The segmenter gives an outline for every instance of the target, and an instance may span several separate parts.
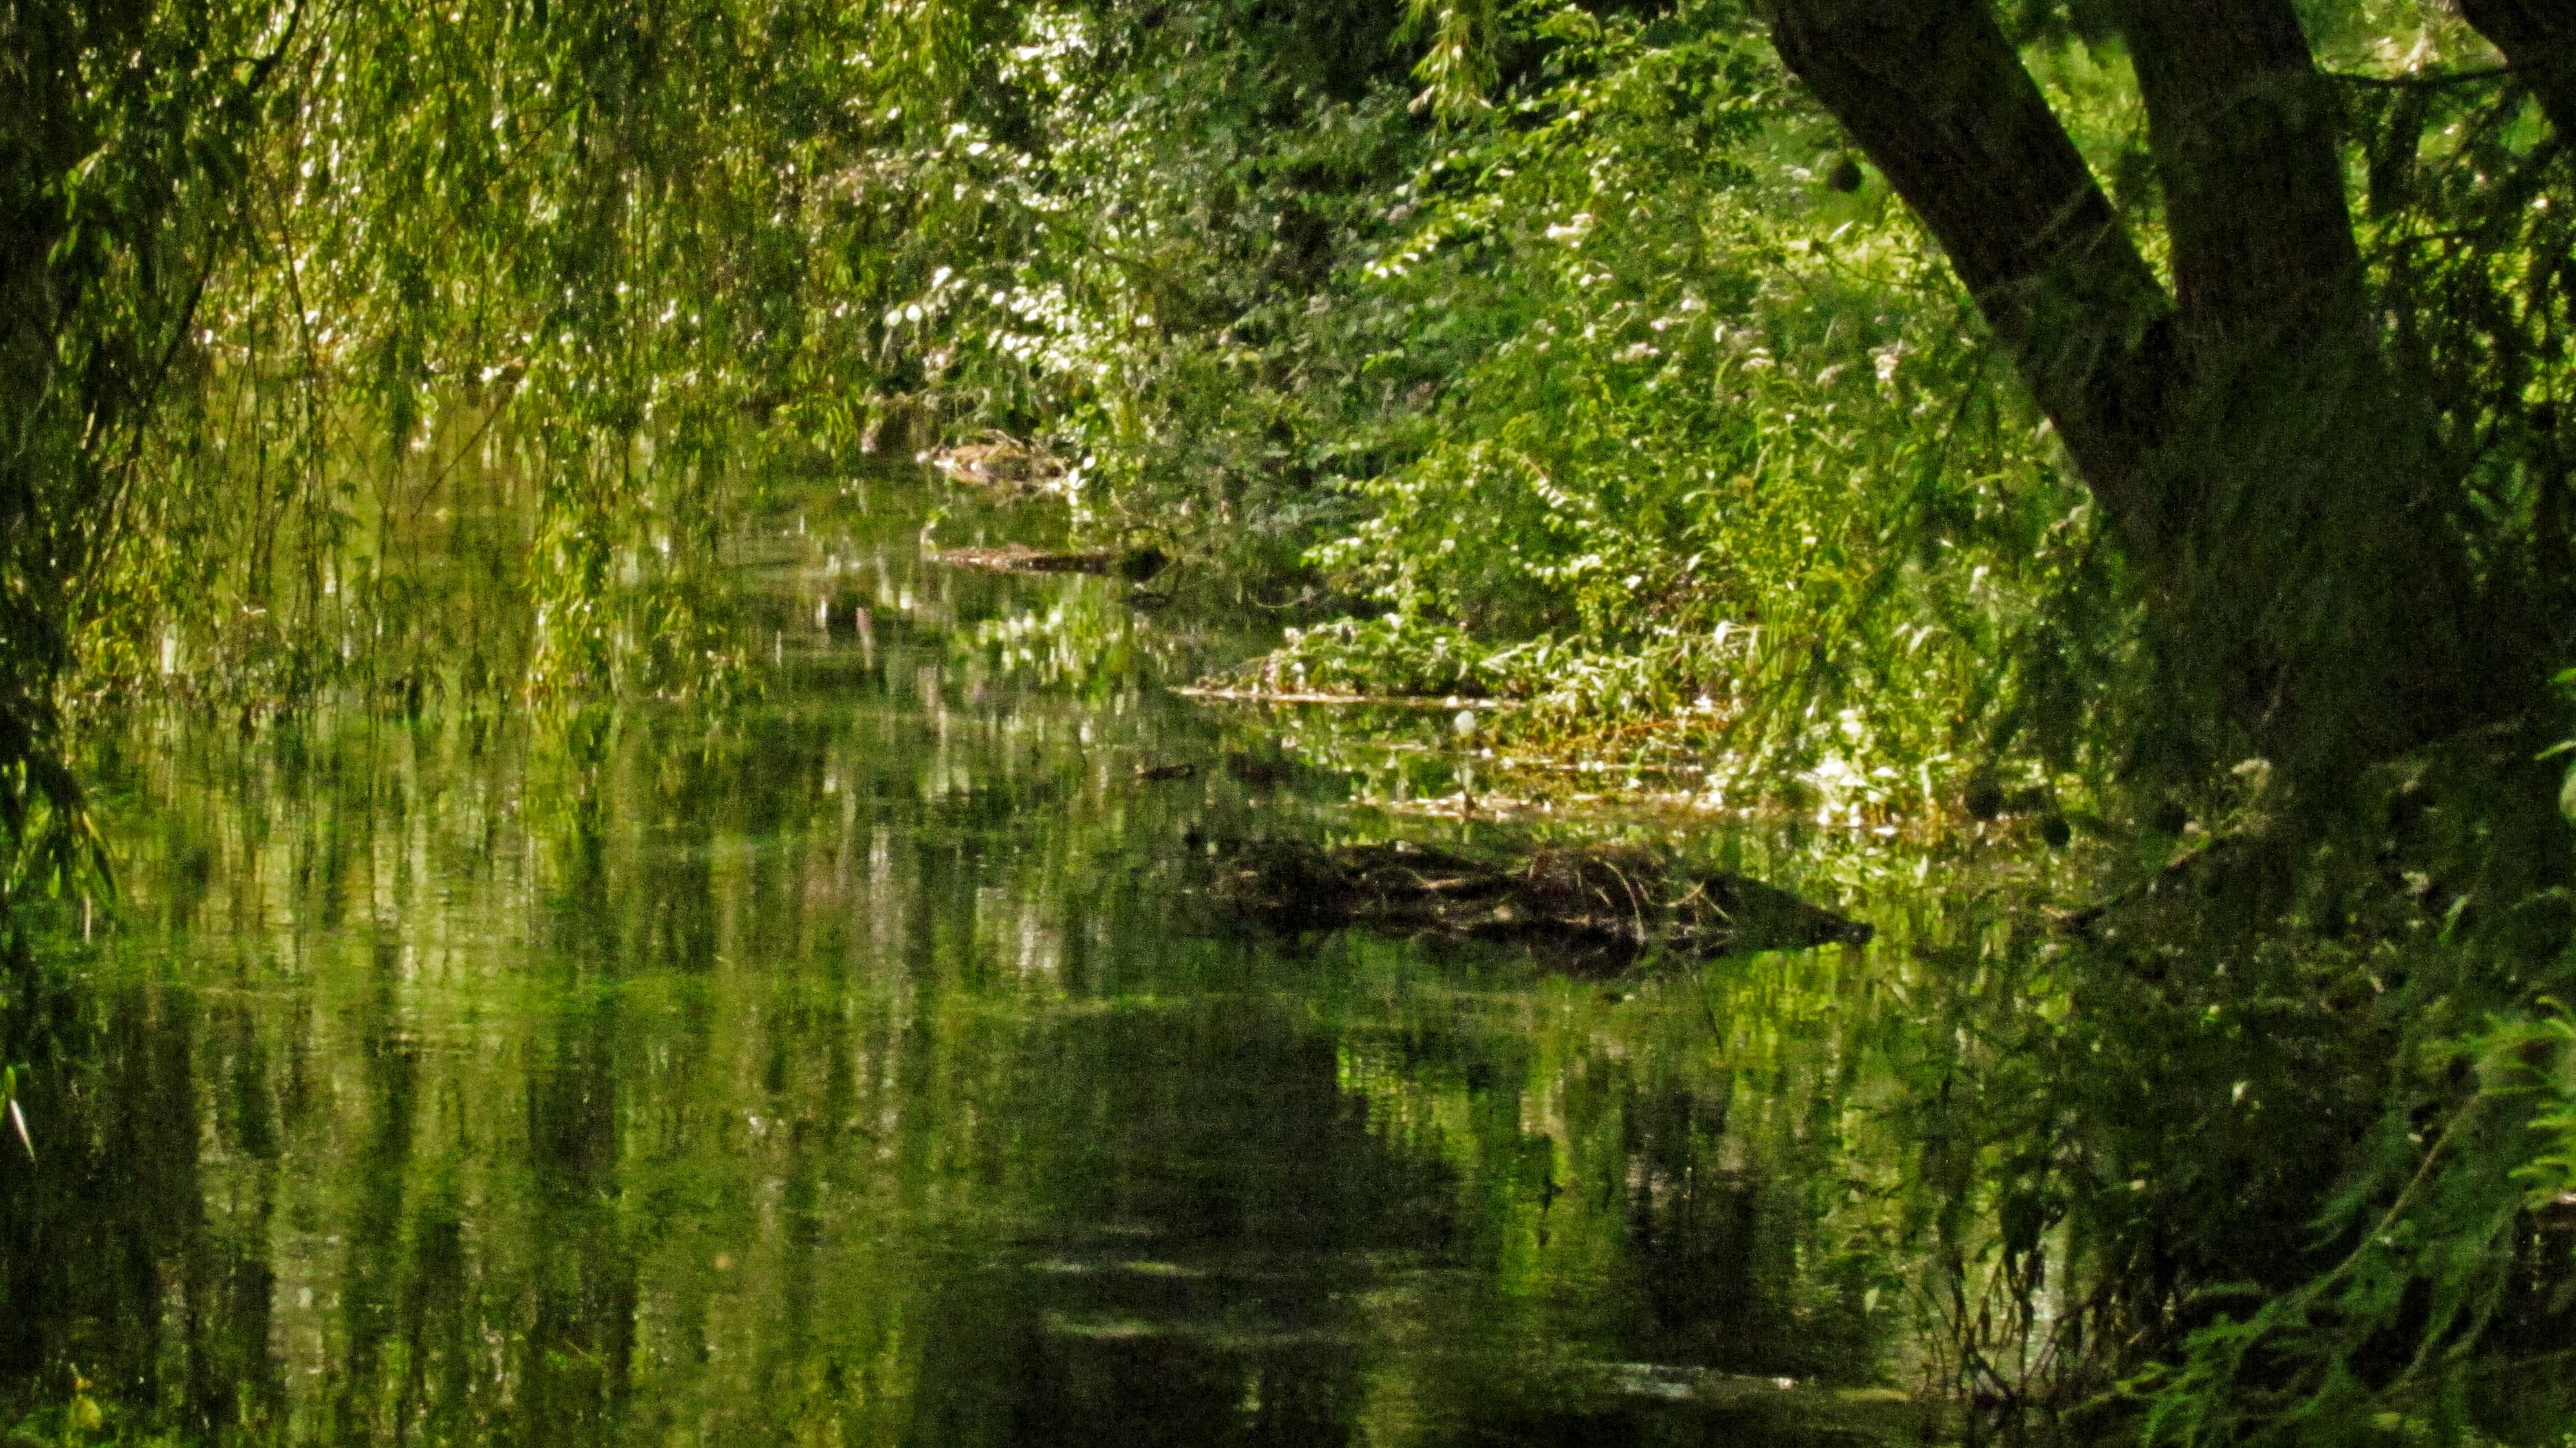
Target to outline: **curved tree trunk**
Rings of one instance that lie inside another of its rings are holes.
[[[2253,744],[2326,788],[2349,769],[2456,729],[2476,713],[2481,676],[2474,577],[2447,513],[2462,470],[2444,455],[2433,413],[2399,387],[2370,305],[2338,153],[2336,108],[2288,0],[2116,0],[2115,11],[2148,116],[2175,277],[2182,403],[2154,470],[2186,521],[2179,608],[2169,610],[2166,654],[2183,657],[2185,680],[2213,683]]]
[[[1882,0],[1780,0],[1773,18],[1773,40],[1783,58],[1822,100],[1932,231],[2076,462],[2079,473],[2134,551],[2160,553],[2169,522],[2147,478],[2148,460],[2165,433],[2171,388],[2171,303],[1983,0],[1890,4]]]
[[[2347,207],[2332,105],[2289,0],[2114,0],[2146,108],[2166,209],[2175,292],[2169,296],[2139,254],[1984,0],[1775,0],[1772,35],[1783,58],[1840,120],[1941,243],[2145,579],[2154,666],[2175,707],[2156,711],[2142,749],[2183,773],[2249,747],[2276,758],[2305,796],[2323,803],[2358,766],[2425,742],[2485,712],[2490,669],[2472,573],[2448,514],[2461,472],[2443,456],[2432,414],[2403,394],[2384,356]]]

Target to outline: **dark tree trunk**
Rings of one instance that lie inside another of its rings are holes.
[[[2084,480],[2133,549],[2156,554],[2169,523],[2147,480],[2148,461],[2164,432],[2170,389],[2170,301],[2123,229],[2098,185],[1983,0],[1891,4],[1883,0],[1780,0],[1774,12],[1773,39],[1784,59],[1847,128],[1936,237],[2074,459]]]
[[[2361,259],[2352,229],[2335,142],[2334,111],[2295,15],[2285,0],[2120,0],[2118,17],[2149,119],[2150,141],[2163,191],[2187,365],[2197,372],[2224,365],[2227,353],[2295,350],[2344,343],[2364,315]]]
[[[2461,16],[2499,49],[2537,99],[2560,139],[2576,144],[2576,7],[2563,0],[2458,0]]]
[[[2191,772],[2248,747],[2274,757],[2312,801],[2330,798],[2358,765],[2417,745],[2474,717],[2484,667],[2472,574],[2447,515],[2460,473],[2443,458],[2431,414],[2405,397],[2386,361],[2347,207],[2333,109],[2289,0],[2114,0],[2140,87],[2165,200],[2177,296],[2165,295],[1983,0],[1774,0],[1773,35],[1782,57],[1847,128],[1944,247],[2145,579],[2156,683],[2174,707],[2148,710],[2140,748],[2173,772]]]
[[[2455,728],[2470,715],[2477,677],[2473,575],[2446,512],[2460,472],[2443,457],[2434,417],[2396,384],[2369,301],[2344,187],[2334,107],[2289,0],[2118,0],[2116,12],[2149,117],[2150,139],[2165,197],[2185,380],[2174,428],[2152,470],[2187,522],[2169,652],[2198,654],[2199,681],[2212,683],[2253,744],[2330,787],[2333,776]]]

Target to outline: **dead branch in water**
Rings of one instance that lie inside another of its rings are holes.
[[[936,565],[1008,573],[1063,573],[1104,574],[1116,567],[1119,555],[1111,550],[1047,551],[1014,544],[998,548],[966,548],[931,550],[923,555],[926,561]]]
[[[1568,962],[1616,968],[1656,945],[1703,957],[1869,940],[1873,928],[1773,886],[1726,872],[1699,872],[1655,851],[1626,846],[1542,847],[1517,856],[1475,858],[1411,842],[1324,846],[1296,840],[1259,840],[1218,847],[1214,885],[1216,898],[1242,914],[1290,929],[1365,925],[1454,938],[1518,940],[1566,946],[1578,953]]]

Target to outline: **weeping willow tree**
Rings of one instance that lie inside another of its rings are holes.
[[[403,558],[424,548],[416,520],[477,511],[462,482],[503,462],[536,488],[488,546],[443,551],[524,558],[527,636],[483,670],[539,694],[718,687],[740,672],[709,585],[739,453],[772,436],[827,448],[869,428],[868,404],[911,359],[886,349],[886,310],[926,288],[937,241],[985,225],[952,111],[971,87],[977,16],[963,8],[705,3],[485,7],[457,13],[351,5],[315,28],[284,74],[278,123],[264,133],[243,207],[248,243],[218,292],[196,438],[216,440],[143,536],[215,535],[216,546],[137,582],[160,589],[183,625],[199,621],[175,600],[219,592],[259,611],[290,697],[338,660],[365,655],[377,683],[410,698],[438,685],[440,641],[422,613],[438,604]],[[414,643],[411,654],[354,645],[383,636]],[[243,648],[216,637],[208,653],[234,659]]]
[[[1014,119],[991,88],[997,16],[966,5],[539,3],[459,8],[247,3],[20,4],[6,13],[6,438],[0,438],[0,533],[8,553],[0,721],[13,839],[80,840],[79,787],[63,763],[65,706],[170,693],[256,719],[343,686],[409,708],[436,694],[554,697],[731,689],[744,671],[713,577],[744,457],[772,444],[821,453],[869,439],[921,376],[904,319],[949,276],[935,258],[1009,248],[1011,159],[983,138]],[[498,590],[443,578],[460,567],[497,574]]]
[[[7,57],[0,70],[0,368],[0,738],[0,821],[15,841],[39,826],[58,875],[85,837],[78,786],[61,760],[58,685],[71,660],[77,620],[133,507],[156,410],[189,364],[204,295],[240,239],[237,199],[300,13],[228,5],[13,4],[0,26]]]
[[[2570,38],[2556,8],[2519,0],[2354,5],[1804,0],[1667,6],[1232,0],[1026,7],[793,0],[540,0],[445,10],[358,0],[19,0],[0,38],[0,823],[58,877],[82,838],[66,711],[99,699],[177,694],[256,718],[352,685],[373,704],[731,689],[745,665],[714,580],[750,453],[830,457],[924,419],[1050,435],[1082,527],[1140,529],[1332,604],[1274,664],[1331,682],[1530,693],[1837,790],[1849,817],[1940,807],[1966,775],[2002,770],[2093,806],[2099,893],[2053,933],[1949,952],[1961,1062],[1924,1118],[1923,1176],[1951,1195],[1931,1252],[1965,1304],[1975,1222],[2023,1372],[1993,1342],[1960,1360],[1967,1395],[2201,1442],[2505,1424],[2529,1402],[2495,1386],[2563,1351],[2576,1090],[2565,828],[2554,810],[2576,566],[2567,479]],[[2045,1008],[1980,1011],[1995,970],[2039,981]],[[499,590],[448,587],[453,559],[491,570]]]
[[[2472,256],[2426,265],[2446,242],[2392,228],[2389,271],[2375,288],[2346,192],[2346,105],[2289,3],[2208,6],[2142,2],[2107,7],[2143,107],[2167,284],[2103,192],[1989,6],[1780,4],[1772,17],[1780,52],[1925,221],[2048,418],[2116,539],[2148,618],[2158,706],[2133,732],[2189,771],[2234,750],[2275,759],[2310,796],[2332,795],[2362,765],[2537,705],[2548,659],[2564,654],[2569,581],[2552,395],[2566,316],[2566,224],[2548,202],[2565,191],[2556,116],[2567,91],[2571,27],[2537,8],[2469,6],[2464,14],[2508,59],[2490,79],[2536,98],[2552,135],[2517,134],[2516,105],[2492,103],[2434,136],[2430,98],[2461,78],[2435,72],[2387,77],[2382,88],[2410,98],[2381,123],[2382,190],[2464,164],[2493,172],[2437,192],[2442,223],[2473,235]],[[2520,278],[2478,275],[2508,257],[2529,259]]]

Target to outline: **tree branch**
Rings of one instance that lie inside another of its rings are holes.
[[[1933,233],[2070,452],[2083,479],[2128,542],[2152,565],[2165,550],[2169,519],[2148,478],[2147,460],[2165,431],[2172,394],[2170,301],[1983,0],[1776,0],[1772,36],[1782,58],[1847,129]]]
[[[2576,140],[2576,11],[2562,0],[2457,0],[2460,15],[2503,53],[2517,75],[2528,84],[2561,139]]]

